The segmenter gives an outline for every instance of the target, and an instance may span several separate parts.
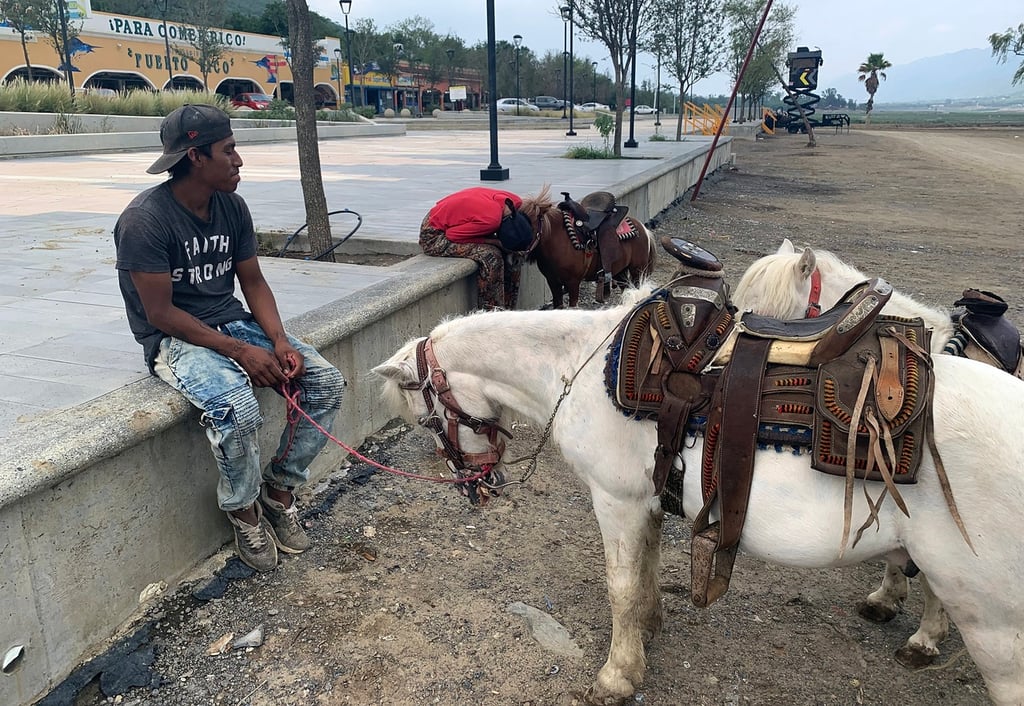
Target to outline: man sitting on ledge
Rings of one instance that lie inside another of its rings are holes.
[[[139,194],[120,215],[114,231],[119,281],[131,330],[143,347],[149,369],[199,408],[219,471],[218,502],[233,527],[239,557],[252,568],[265,572],[276,568],[278,552],[300,553],[309,547],[309,539],[297,519],[294,490],[308,480],[308,465],[325,445],[326,437],[304,418],[294,430],[284,430],[276,456],[261,470],[257,432],[263,421],[253,387],[297,388],[303,409],[320,425],[330,431],[347,381],[314,348],[285,333],[273,294],[261,272],[250,211],[236,191],[243,162],[236,150],[229,117],[213,105],[186,105],[170,113],[161,124],[162,155],[147,171],[154,174],[170,171],[170,179]],[[236,276],[250,312],[234,295]]]

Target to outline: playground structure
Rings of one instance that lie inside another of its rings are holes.
[[[684,102],[682,112],[682,134],[714,135],[721,124],[725,123],[722,130],[722,134],[728,134],[728,124],[725,120],[725,114],[722,106],[713,106],[706,104],[699,106],[690,102]]]
[[[788,133],[806,132],[804,117],[811,127],[834,127],[837,133],[844,129],[848,132],[851,120],[847,113],[824,113],[818,118],[814,117],[820,96],[813,92],[817,87],[818,69],[823,63],[820,50],[811,51],[806,47],[798,47],[796,51],[788,54],[786,63],[789,70],[789,79],[788,92],[783,102],[788,106],[786,113],[788,119],[784,123]],[[778,120],[779,126],[783,124],[783,120]]]

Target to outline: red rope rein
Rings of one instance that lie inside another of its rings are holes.
[[[485,478],[491,471],[493,466],[486,464],[479,473],[463,478],[445,478],[412,473],[400,470],[377,462],[363,455],[334,436],[309,416],[307,412],[303,410],[299,401],[300,389],[293,383],[286,383],[277,389],[286,401],[286,419],[289,426],[289,439],[285,452],[282,457],[286,456],[294,438],[298,423],[303,418],[323,434],[331,441],[361,461],[393,475],[410,479],[441,483],[460,484],[468,483]]]

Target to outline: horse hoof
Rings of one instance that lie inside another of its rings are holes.
[[[890,607],[886,607],[864,601],[859,601],[856,607],[858,614],[863,618],[872,622],[881,623],[885,623],[890,621],[897,616],[897,611]]]
[[[938,654],[928,654],[915,647],[909,645],[905,645],[895,652],[895,658],[898,663],[908,669],[915,670],[921,669],[932,664],[936,658]]]
[[[593,685],[587,689],[584,695],[584,702],[590,706],[620,706],[625,703],[631,696],[619,696],[610,694],[598,689],[597,685]]]

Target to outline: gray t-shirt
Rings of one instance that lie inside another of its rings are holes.
[[[162,339],[168,335],[150,324],[130,275],[131,271],[150,273],[167,273],[171,275],[173,304],[212,327],[231,321],[251,319],[251,315],[234,295],[236,264],[256,255],[257,245],[250,212],[241,197],[233,193],[215,193],[210,202],[210,222],[202,221],[174,198],[169,181],[140,193],[122,213],[113,229],[119,282],[130,327],[135,337],[143,346],[147,363],[151,370]]]

